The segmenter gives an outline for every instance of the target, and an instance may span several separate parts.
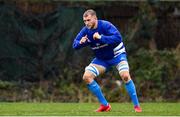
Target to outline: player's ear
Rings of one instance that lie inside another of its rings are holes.
[[[93,15],[93,18],[97,20],[97,16],[95,15]]]
[[[97,16],[95,16],[96,21],[97,20]]]

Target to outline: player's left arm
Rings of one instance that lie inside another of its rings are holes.
[[[109,24],[104,25],[103,28],[105,28],[106,32],[106,35],[101,34],[101,36],[98,32],[94,33],[93,38],[95,39],[99,39],[104,43],[110,44],[119,43],[122,41],[122,38],[120,33],[115,26],[109,23]]]

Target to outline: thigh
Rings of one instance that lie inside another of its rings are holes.
[[[85,70],[86,70],[88,74],[90,72],[96,76],[100,75],[98,74],[103,74],[108,68],[109,67],[106,63],[105,61],[97,59],[98,58],[94,58],[91,63],[87,66]]]
[[[103,74],[106,70],[106,68],[104,66],[92,63],[89,65],[95,66],[93,67],[97,67],[96,68],[99,72],[99,74]]]
[[[125,60],[121,61],[118,65],[117,63],[116,67],[120,74],[122,73],[126,73],[129,72],[129,66],[127,61]]]
[[[128,82],[131,78],[129,72],[129,66],[127,61],[121,61],[116,67],[119,72],[120,76],[124,82]]]
[[[96,64],[92,64],[92,63],[88,65],[85,69],[84,76],[83,74],[83,79],[93,79],[101,74],[103,74],[105,72],[105,68],[103,66]]]

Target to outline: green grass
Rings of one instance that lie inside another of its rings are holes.
[[[100,105],[93,103],[0,103],[0,115],[8,115],[19,116],[17,115],[25,116],[29,115],[34,116],[40,115],[45,116],[90,116],[165,116],[163,115],[170,116],[180,116],[180,103],[141,103],[142,109],[143,107],[143,112],[141,113],[135,113],[134,111],[131,103],[111,103],[112,109],[112,111],[110,112],[97,113],[92,110],[94,110]]]

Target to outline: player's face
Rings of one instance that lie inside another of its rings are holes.
[[[92,29],[95,28],[96,24],[96,20],[97,20],[96,16],[89,15],[85,17],[83,17],[83,20],[85,24],[88,29]]]

